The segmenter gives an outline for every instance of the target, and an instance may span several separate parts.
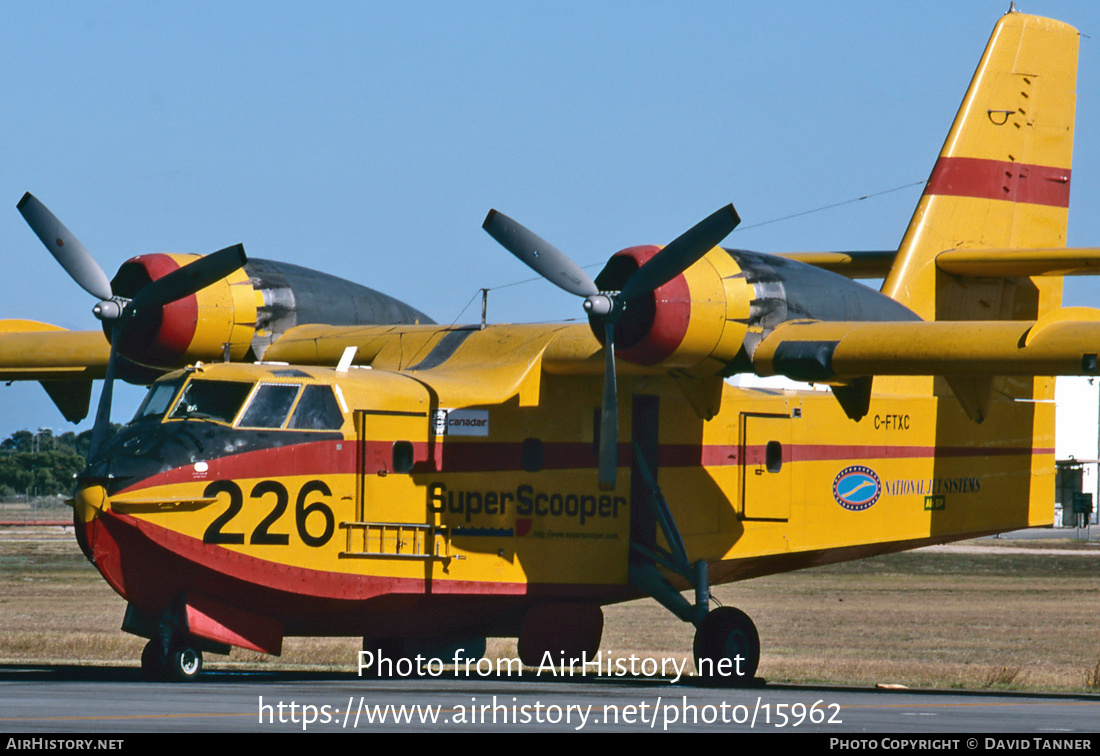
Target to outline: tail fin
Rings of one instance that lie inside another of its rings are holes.
[[[999,280],[959,279],[936,271],[935,257],[949,249],[1065,247],[1072,154],[1078,45],[1078,31],[1058,21],[1010,12],[998,21],[902,242],[894,264],[883,286],[883,291],[927,320],[968,320],[1035,319],[1061,305],[1062,280],[1058,277]]]

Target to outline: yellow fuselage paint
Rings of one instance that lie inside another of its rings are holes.
[[[875,396],[862,422],[849,421],[833,397],[826,392],[754,390],[723,386],[719,415],[704,423],[675,383],[663,376],[635,375],[620,379],[620,466],[617,489],[604,493],[598,487],[594,436],[601,396],[601,377],[542,375],[537,404],[522,407],[513,393],[506,401],[468,405],[429,374],[303,368],[308,377],[278,377],[278,367],[225,364],[204,367],[201,378],[250,382],[335,385],[346,406],[338,440],[320,431],[290,451],[253,449],[246,467],[232,467],[233,457],[178,469],[171,481],[159,483],[156,475],[115,492],[106,508],[210,547],[210,533],[233,537],[215,547],[278,565],[320,573],[404,580],[397,592],[464,590],[521,593],[533,585],[597,587],[597,599],[612,601],[634,594],[626,582],[632,519],[645,505],[631,489],[631,438],[655,432],[659,441],[657,478],[692,560],[705,559],[718,582],[975,535],[1051,523],[1053,511],[1053,408],[1046,403],[1000,402],[985,424],[968,423],[954,401],[933,396]],[[656,427],[633,429],[631,407],[641,397],[653,397],[658,407]],[[474,429],[441,428],[435,414],[438,409],[460,410],[453,417]],[[101,489],[87,488],[84,520],[99,512]],[[290,463],[265,464],[264,455],[283,455]],[[408,448],[412,471],[396,469]],[[437,528],[401,533],[397,525]],[[223,424],[224,434],[247,434]],[[434,559],[408,557],[427,550]]]

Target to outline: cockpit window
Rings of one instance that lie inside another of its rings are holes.
[[[288,384],[261,384],[258,388],[247,408],[238,423],[238,427],[249,428],[281,428],[284,423],[301,386]]]
[[[177,380],[171,382],[155,383],[147,394],[142,404],[133,418],[132,422],[147,420],[161,420],[179,390],[181,381]]]
[[[323,385],[306,385],[303,389],[301,397],[287,427],[292,429],[307,430],[339,430],[343,424],[343,415],[333,393],[331,386]]]
[[[192,380],[187,386],[170,415],[170,419],[200,419],[231,423],[251,391],[253,383],[204,380]]]

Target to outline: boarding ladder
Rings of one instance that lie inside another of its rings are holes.
[[[451,559],[448,529],[444,526],[420,523],[374,522],[344,522],[339,525],[346,531],[346,548],[339,556],[343,558],[390,559],[403,559],[427,561]]]

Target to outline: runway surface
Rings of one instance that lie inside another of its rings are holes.
[[[437,678],[368,680],[349,674],[207,672],[201,682],[182,684],[144,682],[135,668],[0,665],[0,732],[120,734],[158,732],[341,732],[364,731],[440,732],[698,732],[713,731],[756,732],[960,734],[960,750],[966,749],[966,734],[1021,733],[1057,740],[1100,729],[1100,696],[941,692],[767,685],[735,690],[700,687],[687,678],[676,684],[658,678],[558,677],[528,674],[523,677],[455,678],[449,670]]]

